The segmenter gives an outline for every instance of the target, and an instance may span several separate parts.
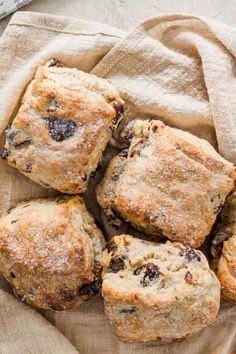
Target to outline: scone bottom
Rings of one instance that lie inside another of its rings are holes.
[[[105,246],[104,237],[95,224],[94,220],[88,212],[82,199],[78,197],[61,196],[53,198],[33,200],[21,203],[0,218],[0,272],[11,285],[16,296],[22,301],[40,308],[61,311],[71,309],[80,303],[99,293],[101,286],[101,270],[100,259]]]
[[[164,343],[183,339],[196,333],[208,326],[215,320],[219,309],[220,299],[220,287],[219,282],[215,275],[210,269],[205,256],[199,251],[194,250],[179,243],[172,243],[168,241],[164,245],[136,239],[128,235],[113,236],[102,256],[103,276],[102,294],[104,298],[105,311],[114,327],[117,335],[122,341],[135,342],[164,341]]]

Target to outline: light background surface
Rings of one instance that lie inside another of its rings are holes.
[[[20,11],[33,11],[44,12],[66,16],[71,16],[97,22],[101,22],[118,27],[124,30],[130,30],[136,24],[147,17],[156,16],[165,13],[190,13],[192,14],[206,16],[212,19],[222,21],[229,25],[236,26],[236,0],[33,0],[30,4],[23,7]],[[10,18],[10,15],[7,18],[0,21],[0,34],[2,33]]]

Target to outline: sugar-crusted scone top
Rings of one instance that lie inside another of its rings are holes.
[[[122,217],[147,233],[156,234],[167,237],[173,241],[178,241],[196,247],[200,246],[210,231],[224,203],[226,197],[233,188],[236,174],[234,166],[219,155],[209,143],[183,131],[165,126],[161,121],[135,121],[130,129],[131,143],[127,153],[123,152],[111,161],[104,178],[97,189],[97,199],[107,215],[118,212]]]
[[[141,304],[148,307],[169,305],[177,299],[182,302],[185,299],[193,297],[195,300],[206,297],[206,299],[212,297],[217,299],[219,296],[219,284],[214,274],[210,269],[206,258],[201,252],[185,246],[179,243],[172,243],[168,241],[164,244],[158,244],[151,242],[138,239],[128,235],[121,235],[113,238],[108,245],[107,249],[104,253],[101,261],[103,266],[103,286],[102,291],[104,296],[115,302],[127,302]]]
[[[33,79],[27,88],[18,111],[11,126],[6,129],[6,144],[2,154],[9,164],[17,168],[34,181],[46,187],[50,187],[68,193],[80,193],[85,191],[90,174],[96,169],[104,149],[123,112],[123,102],[118,93],[109,82],[90,74],[85,73],[76,69],[63,67],[57,62],[52,60],[43,66],[38,66]]]
[[[101,269],[99,262],[104,246],[104,239],[102,234],[96,226],[92,217],[88,212],[82,200],[78,197],[62,197],[35,200],[21,203],[0,218],[0,272],[13,286],[14,291],[21,300],[42,308],[50,308],[56,310],[63,310],[72,308],[79,299],[85,299],[95,290],[99,291],[99,281]]]
[[[105,303],[105,310],[110,320],[114,324],[116,332],[120,339],[125,341],[140,342],[161,340],[168,341],[184,338],[197,332],[214,321],[218,313],[220,301],[220,285],[215,275],[209,268],[208,262],[202,253],[182,244],[168,241],[164,244],[159,244],[134,238],[128,235],[115,236],[108,245],[108,250],[104,251],[102,259],[103,273],[102,293]]]

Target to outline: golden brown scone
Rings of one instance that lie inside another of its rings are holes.
[[[88,212],[82,200],[78,197],[62,197],[35,200],[21,203],[0,218],[0,272],[13,287],[14,292],[20,300],[41,308],[47,308],[55,310],[71,309],[76,303],[86,299],[99,292],[100,286],[101,267],[99,262],[104,246],[104,239],[102,234],[96,226],[92,217]]]
[[[224,298],[231,301],[236,302],[236,192],[228,197],[225,204],[220,217],[219,223],[216,228],[215,236],[212,243],[212,253],[215,258],[216,264],[216,273],[220,281],[222,289],[222,294]]]
[[[11,126],[6,128],[6,143],[2,153],[2,158],[7,160],[10,165],[17,168],[24,174],[35,182],[45,187],[50,187],[65,193],[74,194],[83,192],[86,188],[91,173],[95,171],[104,150],[111,136],[112,132],[117,126],[122,116],[124,103],[117,92],[108,81],[76,69],[62,67],[56,60],[52,60],[43,66],[38,66],[33,79],[27,88],[18,111]]]
[[[116,334],[121,340],[131,342],[141,342],[161,340],[163,343],[182,339],[194,334],[211,324],[215,319],[219,310],[220,298],[220,284],[214,273],[210,269],[206,258],[200,251],[196,251],[179,243],[172,243],[168,240],[165,245],[142,240],[127,235],[116,236],[108,244],[108,249],[104,251],[101,261],[103,268],[103,277],[102,292],[105,302],[105,310],[115,328]]]
[[[134,122],[130,134],[132,139],[129,149],[125,150],[111,161],[107,169],[105,176],[97,188],[97,200],[112,223],[118,225],[117,216],[121,216],[139,229],[151,235],[158,235],[166,237],[173,241],[178,241],[198,248],[203,242],[206,235],[208,235],[227,196],[233,188],[236,175],[234,166],[219,155],[209,143],[186,132],[166,126],[162,122],[154,120],[150,121],[139,121]]]

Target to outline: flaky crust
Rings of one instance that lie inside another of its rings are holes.
[[[0,272],[13,287],[15,294],[23,301],[41,308],[48,308],[56,310],[63,310],[72,308],[79,301],[84,300],[99,291],[101,271],[99,262],[104,246],[104,239],[102,234],[96,226],[92,217],[88,212],[82,200],[78,197],[62,197],[42,199],[21,203],[0,218]]]
[[[118,124],[123,112],[123,102],[118,93],[108,81],[72,68],[64,68],[57,62],[52,60],[43,66],[38,66],[33,79],[27,88],[18,111],[11,126],[6,129],[6,142],[2,156],[11,166],[15,167],[32,180],[45,187],[50,187],[69,194],[75,194],[83,192],[86,188],[90,174],[95,171],[104,150],[111,136],[112,132]]]
[[[142,342],[159,340],[166,342],[181,339],[193,334],[212,323],[215,319],[219,310],[220,296],[220,284],[214,273],[209,268],[208,262],[203,254],[179,243],[173,243],[159,244],[134,238],[128,235],[121,235],[113,238],[108,245],[108,249],[104,251],[101,262],[103,266],[103,279],[102,292],[105,302],[105,310],[110,320],[115,327],[116,333],[121,340],[132,342]]]
[[[220,216],[220,221],[217,226],[214,239],[212,245],[212,253],[215,258],[217,263],[216,268],[216,273],[220,281],[222,289],[222,294],[224,298],[232,302],[236,302],[236,192],[235,192],[227,198],[225,205]]]
[[[233,188],[236,175],[234,166],[219,155],[209,143],[186,132],[165,126],[161,121],[135,121],[130,131],[131,142],[128,152],[115,157],[110,163],[103,179],[97,188],[97,200],[108,216],[118,214],[138,228],[151,235],[158,235],[166,237],[173,241],[178,241],[198,248],[203,242],[206,235],[208,235],[227,196]]]

